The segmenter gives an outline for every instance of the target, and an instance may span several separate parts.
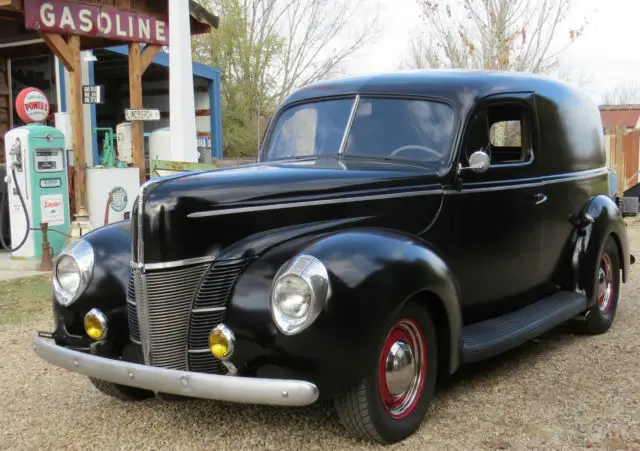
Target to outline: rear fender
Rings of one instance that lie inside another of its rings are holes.
[[[599,256],[610,234],[615,240],[618,247],[620,268],[622,269],[622,281],[626,283],[632,258],[629,251],[626,225],[622,214],[619,208],[611,198],[603,195],[598,195],[590,199],[578,216],[573,216],[571,220],[575,227],[574,236],[575,245],[573,252],[571,265],[573,274],[574,289],[579,292],[583,292],[588,298],[590,307],[596,302],[594,297],[596,271],[599,264]]]

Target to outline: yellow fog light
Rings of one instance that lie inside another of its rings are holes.
[[[227,359],[231,357],[234,351],[235,341],[235,337],[232,331],[227,326],[220,324],[211,331],[209,335],[209,345],[210,351],[217,359]]]
[[[98,309],[93,308],[87,313],[84,318],[84,327],[86,332],[89,337],[95,340],[100,340],[106,337],[108,328],[106,315]]]

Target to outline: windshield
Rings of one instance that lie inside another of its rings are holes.
[[[360,98],[351,127],[347,130],[355,99],[350,98],[306,103],[289,108],[280,116],[270,135],[264,156],[265,160],[337,154],[341,148],[346,133],[343,154],[380,158],[394,158],[446,164],[449,157],[454,124],[454,111],[449,105],[435,101],[394,98]]]

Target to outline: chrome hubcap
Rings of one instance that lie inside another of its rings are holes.
[[[613,280],[614,276],[613,271],[613,267],[610,256],[607,254],[603,254],[598,272],[598,284],[597,289],[598,301],[598,305],[601,312],[605,313],[610,309],[613,296]]]
[[[397,341],[392,345],[388,355],[385,367],[386,383],[388,390],[392,395],[397,396],[407,391],[417,376],[417,369],[411,347],[406,343],[402,341]]]
[[[424,337],[418,325],[412,319],[402,319],[391,330],[386,339],[380,356],[378,380],[378,386],[383,406],[388,415],[395,419],[402,419],[412,412],[420,399],[425,379],[427,359]]]

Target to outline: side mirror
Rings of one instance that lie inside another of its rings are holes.
[[[483,173],[487,171],[490,165],[490,157],[486,152],[482,150],[474,151],[469,158],[469,167],[463,167],[459,164],[458,171],[458,175],[464,170],[472,170],[477,173]]]
[[[479,173],[483,173],[487,171],[489,167],[490,163],[490,159],[489,155],[485,152],[481,150],[473,152],[469,159],[469,168]]]

